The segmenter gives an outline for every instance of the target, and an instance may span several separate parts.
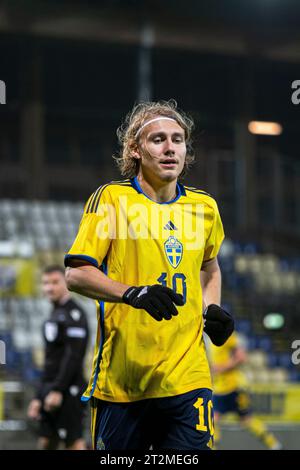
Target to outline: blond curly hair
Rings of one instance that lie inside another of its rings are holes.
[[[136,135],[141,126],[148,120],[159,116],[163,116],[172,118],[185,130],[185,138],[187,150],[184,167],[180,177],[184,175],[194,160],[194,155],[192,147],[191,133],[194,126],[192,118],[182,111],[177,108],[177,104],[175,100],[168,101],[148,102],[141,102],[134,106],[132,110],[127,115],[122,125],[117,130],[117,134],[121,148],[119,154],[113,157],[117,163],[122,175],[127,178],[131,178],[137,175],[139,167],[139,161],[132,155],[132,151],[138,149],[140,135]]]

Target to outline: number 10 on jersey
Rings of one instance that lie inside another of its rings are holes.
[[[173,291],[179,294],[182,294],[184,299],[184,304],[186,301],[187,292],[186,281],[186,276],[182,273],[176,273],[172,276],[170,284],[168,281],[169,281],[167,273],[162,273],[158,279],[157,280],[160,284],[166,287],[170,287],[174,290]]]

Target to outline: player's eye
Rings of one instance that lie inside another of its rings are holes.
[[[154,138],[153,141],[154,143],[158,144],[162,142],[162,138],[159,136],[158,136]]]
[[[173,140],[173,142],[178,143],[182,143],[184,141],[183,137],[179,136],[176,136]]]

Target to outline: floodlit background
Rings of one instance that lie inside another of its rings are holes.
[[[292,343],[300,337],[300,103],[300,83],[293,83],[300,78],[300,3],[292,0],[209,0],[148,0],[75,1],[59,0],[3,0],[0,6],[0,78],[1,82],[0,114],[0,340],[1,363],[0,368],[0,449],[35,448],[34,426],[27,421],[25,411],[43,362],[41,326],[49,311],[49,305],[40,295],[39,281],[41,270],[48,263],[61,262],[75,236],[85,200],[99,185],[120,177],[111,157],[118,149],[116,129],[136,101],[142,99],[176,99],[180,107],[192,115],[196,123],[194,142],[196,161],[185,182],[207,191],[217,199],[227,235],[219,258],[223,274],[223,303],[236,317],[237,329],[244,338],[250,353],[245,372],[249,380],[255,410],[282,440],[285,448],[300,448],[300,366],[292,363]],[[235,420],[229,417],[223,427],[223,441],[220,448],[261,448],[245,433],[241,432]],[[95,330],[96,320],[93,302],[79,298],[88,310],[91,328]],[[87,364],[89,370],[91,358],[89,353]]]

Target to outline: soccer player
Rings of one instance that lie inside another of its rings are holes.
[[[218,343],[222,344],[233,331],[233,319],[220,308],[221,276],[217,256],[224,234],[216,202],[207,192],[185,186],[178,181],[192,161],[191,140],[192,120],[178,110],[175,101],[139,103],[129,114],[118,132],[122,150],[117,160],[122,173],[127,179],[112,182],[99,187],[87,201],[77,237],[65,259],[67,284],[69,289],[99,301],[99,325],[92,373],[89,385],[82,399],[91,401],[93,442],[96,449],[107,450],[142,449],[180,449],[193,450],[208,449],[212,446],[213,424],[211,380],[203,339],[202,294],[200,275],[202,269],[207,275],[203,293],[206,306],[206,332]]]
[[[46,268],[42,276],[42,286],[44,295],[51,301],[53,307],[50,317],[43,326],[43,332],[45,343],[45,360],[42,378],[35,397],[30,403],[28,409],[28,417],[39,421],[39,435],[38,448],[43,450],[56,449],[61,441],[65,444],[66,449],[73,450],[85,450],[85,443],[82,437],[83,427],[83,406],[80,397],[86,385],[83,374],[83,362],[88,340],[88,326],[85,312],[71,297],[66,285],[64,268],[54,265]]]
[[[214,393],[213,400],[216,429],[215,440],[217,444],[220,439],[220,432],[218,426],[222,416],[227,413],[232,412],[236,414],[239,418],[240,423],[244,427],[257,438],[262,441],[267,448],[273,450],[278,450],[282,448],[281,444],[273,434],[269,432],[263,422],[257,418],[252,414],[250,397],[247,391],[247,381],[245,376],[239,367],[247,361],[247,354],[246,350],[237,334],[233,333],[224,346],[220,347],[216,347],[212,344],[209,345],[211,367],[213,378],[213,387]]]

